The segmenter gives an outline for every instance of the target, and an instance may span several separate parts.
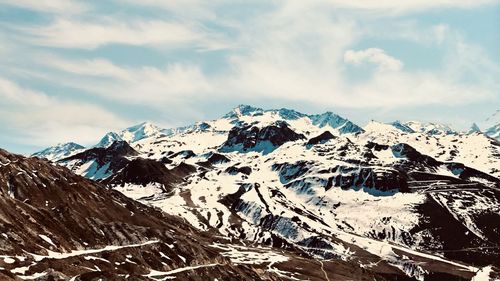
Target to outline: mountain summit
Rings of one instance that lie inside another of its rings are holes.
[[[125,141],[131,143],[133,143],[142,139],[150,137],[155,135],[159,135],[161,133],[162,129],[155,125],[149,122],[144,122],[137,125],[132,126],[123,130],[119,132],[110,132],[105,135],[99,142],[95,147],[106,147],[110,146],[113,142],[118,141]]]

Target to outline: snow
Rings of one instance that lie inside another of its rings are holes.
[[[476,272],[478,268],[471,266],[448,260],[439,256],[425,253],[420,251],[413,250],[408,248],[392,244],[385,242],[367,238],[347,233],[337,232],[336,231],[336,235],[340,238],[345,241],[349,241],[354,244],[362,248],[375,255],[379,256],[389,262],[393,264],[401,261],[402,257],[396,254],[393,250],[397,250],[413,255],[426,258],[434,261],[443,263],[454,266],[463,270],[472,272]]]
[[[93,260],[91,261],[98,260],[103,261],[109,263],[111,262],[107,260],[99,257],[91,256],[85,256],[84,259],[87,260]]]
[[[4,263],[11,264],[15,262],[16,260],[10,257],[4,257],[3,259]]]
[[[119,132],[110,132],[105,135],[94,147],[104,147],[104,148],[108,147],[115,141],[125,141],[131,144],[140,140],[154,136],[160,135],[162,130],[162,129],[155,125],[149,122],[143,122],[143,123],[127,128]]]
[[[145,186],[133,184],[127,184],[129,183],[122,185],[113,185],[112,188],[135,200],[140,200],[138,199],[149,197],[162,192],[163,189],[161,184],[157,183],[151,183]]]
[[[42,272],[40,273],[35,273],[31,275],[20,276],[18,275],[19,278],[25,280],[34,280],[42,277],[48,274],[46,272]]]
[[[30,266],[26,266],[20,267],[10,270],[12,273],[16,274],[20,274],[24,275],[26,271],[28,271],[31,266],[30,264]]]
[[[284,255],[277,252],[270,248],[250,248],[242,246],[235,245],[231,245],[219,244],[217,243],[212,245],[212,247],[223,250],[222,255],[230,258],[231,261],[236,264],[251,264],[276,263],[288,261],[290,259]]]
[[[184,267],[175,269],[173,270],[164,272],[155,270],[151,270],[149,274],[142,276],[149,277],[155,277],[167,275],[171,275],[186,271],[195,270],[199,268],[212,267],[218,266],[220,264],[214,263],[212,264],[200,265]],[[171,279],[169,278],[168,278],[166,279]]]
[[[485,130],[485,134],[492,138],[494,138],[498,140],[500,140],[500,122],[497,123],[491,127]]]
[[[49,237],[45,235],[41,234],[37,235],[44,240],[46,242],[50,244],[55,247],[57,247]]]
[[[416,121],[410,121],[402,124],[405,125],[412,129],[413,131],[432,135],[439,134],[451,134],[456,132],[448,125],[436,123],[424,123]]]
[[[431,194],[432,198],[449,211],[449,212],[455,219],[461,223],[479,238],[486,239],[479,227],[474,222],[474,217],[482,213],[487,210],[500,214],[500,202],[495,197],[479,196],[477,192],[464,190],[459,193],[458,192],[442,193],[435,193]]]
[[[61,159],[69,157],[78,153],[84,150],[84,146],[71,142],[69,143],[63,143],[50,147],[38,152],[33,153],[31,156],[33,157],[46,158],[51,161],[57,161]]]
[[[108,251],[113,251],[124,248],[129,248],[140,247],[146,245],[158,243],[160,242],[157,239],[152,241],[148,241],[144,243],[140,244],[135,244],[119,246],[111,245],[105,247],[100,249],[75,250],[67,253],[63,253],[47,250],[48,254],[47,256],[40,255],[28,253],[33,256],[36,262],[38,262],[46,258],[49,259],[64,259],[70,257],[76,256],[93,254]]]
[[[477,271],[476,275],[470,280],[473,281],[487,281],[491,280],[490,278],[490,274],[493,270],[493,267],[491,266],[486,266]]]
[[[406,133],[397,129],[391,125],[373,121],[364,127],[365,132],[356,137],[350,139],[359,144],[363,144],[370,141],[382,144],[394,145],[400,143],[407,143],[421,153],[433,157],[437,160],[445,162],[458,162],[492,175],[498,177],[500,176],[500,158],[496,157],[500,152],[500,146],[492,144],[491,139],[482,134],[463,134],[453,133],[433,134],[429,135],[420,132],[414,133]]]

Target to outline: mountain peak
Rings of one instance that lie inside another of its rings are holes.
[[[31,155],[32,157],[45,158],[52,161],[53,160],[57,160],[68,156],[75,153],[75,152],[85,148],[81,145],[73,142],[69,142],[67,143],[58,143],[57,145],[49,147],[40,151],[36,152]]]
[[[148,121],[144,121],[136,125],[129,127],[126,129],[124,130],[135,130],[151,128],[157,128],[157,126],[152,123]]]
[[[476,133],[480,133],[481,131],[479,127],[476,123],[473,123],[470,128],[468,132],[469,134]]]
[[[411,127],[406,124],[401,122],[402,121],[397,120],[389,124],[400,130],[407,133],[415,133],[415,132]]]
[[[162,130],[161,128],[155,125],[150,122],[142,122],[142,123],[129,127],[119,132],[108,132],[100,141],[95,147],[109,147],[113,142],[118,141],[125,141],[129,143],[132,143],[142,139],[150,137],[154,135],[160,134]]]
[[[423,133],[429,135],[446,135],[455,134],[456,132],[448,125],[439,123],[427,122],[411,121],[407,121],[409,122],[402,123],[416,132]]]
[[[121,132],[122,136],[122,138],[130,142],[133,142],[143,138],[151,136],[156,134],[160,132],[161,128],[157,126],[150,122],[147,121],[127,128]]]
[[[331,127],[338,130],[340,134],[353,133],[357,133],[365,131],[360,127],[349,120],[338,115],[330,111],[321,114],[311,115],[309,117],[311,120],[313,125],[315,125],[321,128],[327,126]]]
[[[294,120],[307,116],[307,115],[292,109],[282,108],[281,108],[277,110],[273,110],[271,111],[277,112],[280,116],[282,118],[286,120]]]
[[[241,116],[249,116],[262,113],[264,110],[261,108],[254,107],[250,105],[241,104],[236,107],[232,109],[229,113],[226,114],[222,117],[228,119],[237,118]]]
[[[97,147],[101,147],[106,148],[113,144],[115,141],[119,141],[123,140],[121,136],[118,133],[114,132],[107,132],[103,137],[99,142],[99,143],[94,146]]]

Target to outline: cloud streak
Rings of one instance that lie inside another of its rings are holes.
[[[399,60],[386,54],[384,50],[377,48],[369,48],[369,49],[357,51],[351,50],[346,51],[344,55],[344,62],[356,65],[359,65],[368,62],[377,65],[378,71],[387,71],[385,70],[394,71],[400,71],[403,67],[403,63]]]
[[[0,0],[0,4],[37,11],[52,14],[77,14],[82,13],[89,10],[90,6],[85,2],[78,1],[72,0]]]
[[[36,45],[63,48],[92,49],[107,45],[116,44],[142,46],[154,46],[160,48],[173,48],[191,45],[200,50],[210,50],[219,49],[227,47],[222,38],[205,30],[201,27],[179,22],[158,20],[144,20],[122,21],[116,20],[112,18],[102,18],[97,21],[91,22],[59,18],[50,24],[45,26],[21,27],[17,29],[27,34],[25,40]]]
[[[106,110],[98,106],[92,104],[65,100],[52,97],[42,92],[22,87],[11,81],[0,77],[0,99],[3,101],[0,105],[0,126],[15,131],[15,135],[6,137],[15,138],[17,142],[28,144],[35,142],[40,145],[49,145],[59,142],[77,140],[87,144],[94,142],[100,136],[111,128],[120,128],[128,124],[127,120],[120,118]]]

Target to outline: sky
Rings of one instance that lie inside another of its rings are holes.
[[[292,108],[305,113],[335,112],[362,126],[371,120],[384,122],[417,120],[446,123],[458,130],[466,130],[474,121],[480,125],[500,107],[500,0],[290,0],[286,1],[274,0],[110,0],[88,1],[66,0],[0,0],[0,147],[17,153],[29,153],[57,143],[72,141],[85,145],[95,144],[106,132],[119,130],[144,121],[149,121],[166,128],[187,125],[197,121],[218,118],[239,104],[248,104],[264,108]]]

